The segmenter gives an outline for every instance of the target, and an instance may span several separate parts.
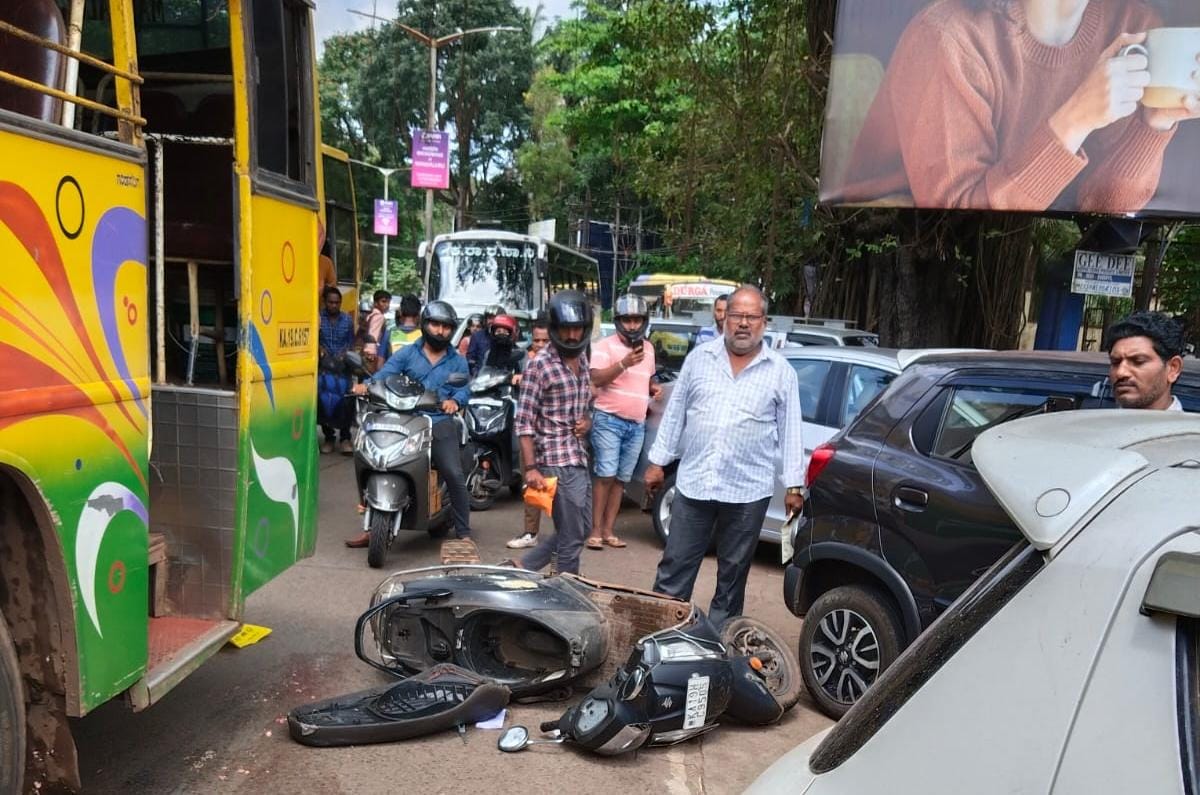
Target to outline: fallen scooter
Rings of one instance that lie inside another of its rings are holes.
[[[596,688],[557,720],[540,724],[551,739],[533,740],[525,726],[513,726],[499,738],[498,748],[512,753],[538,742],[567,742],[602,755],[619,755],[644,747],[676,744],[713,730],[722,718],[749,725],[767,725],[778,721],[786,710],[771,693],[757,657],[732,656],[702,612],[696,609],[685,623],[642,638],[624,666],[608,682]]]
[[[720,634],[692,603],[642,590],[596,582],[573,575],[552,576],[506,567],[459,565],[401,571],[384,580],[355,626],[355,652],[365,663],[407,681],[422,681],[429,671],[451,668],[504,688],[514,700],[569,696],[575,687],[592,691],[557,721],[543,726],[559,743],[568,741],[601,753],[623,753],[637,747],[683,741],[715,727],[718,718],[758,725],[774,722],[798,699],[801,686],[798,662],[777,635],[760,623],[744,617],[727,623]],[[371,707],[387,687],[297,708],[289,718],[295,739],[313,746],[414,737],[410,716]],[[518,750],[515,731],[501,744],[502,750]],[[540,743],[525,731],[524,744]]]

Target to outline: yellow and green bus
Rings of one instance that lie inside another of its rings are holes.
[[[149,707],[238,631],[247,596],[315,549],[316,531],[315,379],[317,338],[316,259],[325,230],[314,58],[313,7],[309,0],[25,0],[0,3],[0,381],[0,792],[20,788],[23,768],[43,782],[78,785],[67,720],[123,694],[135,709]]]

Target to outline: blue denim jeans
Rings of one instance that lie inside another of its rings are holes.
[[[742,614],[746,582],[770,500],[769,497],[752,503],[740,504],[690,499],[677,491],[671,510],[670,532],[663,555],[658,566],[654,587],[655,591],[690,601],[699,569],[715,531],[718,565],[716,589],[707,614],[717,628],[727,619]]]
[[[645,429],[644,423],[631,421],[610,413],[596,409],[593,413],[591,438],[595,476],[601,478],[615,478],[627,484],[631,479],[642,449]]]

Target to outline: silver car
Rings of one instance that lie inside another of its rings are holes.
[[[907,364],[920,356],[918,352],[874,348],[826,345],[828,346],[786,347],[779,351],[792,365],[798,375],[803,422],[805,468],[813,449],[827,441],[856,417],[865,406],[880,393]],[[664,400],[652,404],[647,420],[644,447],[632,480],[625,488],[626,495],[650,513],[655,530],[664,544],[670,531],[670,513],[675,494],[675,463],[666,468],[666,478],[663,488],[653,495],[646,494],[643,481],[648,461],[646,455],[654,441],[673,384],[664,384]],[[779,486],[771,501],[760,538],[773,543],[780,543],[780,530],[786,519],[783,487]]]

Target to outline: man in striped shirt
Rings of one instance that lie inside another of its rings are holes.
[[[665,475],[663,467],[678,459],[676,478],[677,495],[671,509],[671,530],[658,570],[653,590],[690,600],[698,570],[715,532],[718,562],[717,585],[708,616],[717,625],[742,613],[745,588],[753,555],[774,487],[777,470],[787,491],[785,502],[789,515],[802,509],[804,490],[802,420],[796,373],[786,359],[763,344],[768,302],[759,289],[745,285],[731,294],[722,337],[695,348],[686,358],[649,455],[645,484],[650,492],[662,487]]]
[[[555,533],[539,533],[537,546],[529,551],[520,562],[522,568],[535,571],[547,566],[556,555],[558,572],[578,573],[581,550],[592,525],[592,493],[584,444],[591,426],[591,381],[586,351],[593,322],[592,306],[580,292],[565,291],[556,294],[549,303],[547,313],[551,345],[527,365],[522,378],[515,426],[520,442],[525,484],[528,489],[545,490],[547,477],[558,478],[552,508]]]

